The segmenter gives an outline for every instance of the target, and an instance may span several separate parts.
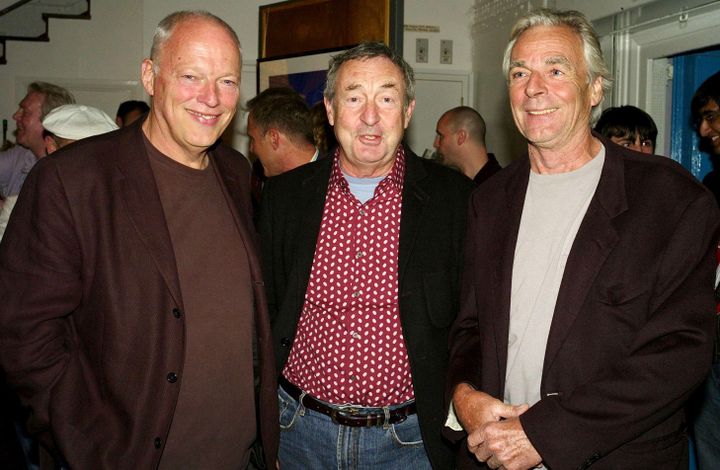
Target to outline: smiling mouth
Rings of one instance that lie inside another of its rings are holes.
[[[558,108],[547,108],[549,109],[537,110],[527,110],[526,112],[531,115],[536,116],[545,115],[550,114],[558,110]]]
[[[220,115],[218,114],[206,114],[198,112],[192,110],[188,110],[188,112],[192,115],[196,117],[201,121],[204,122],[208,122],[213,121],[218,119]]]

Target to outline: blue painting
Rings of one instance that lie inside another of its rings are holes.
[[[293,89],[303,96],[310,107],[317,103],[322,101],[324,88],[326,79],[327,70],[318,70],[314,71],[302,72],[283,75],[269,76],[269,87],[288,87]]]

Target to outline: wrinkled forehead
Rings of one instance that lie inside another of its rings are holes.
[[[367,82],[380,80],[383,88],[395,88],[402,93],[405,89],[403,75],[399,67],[386,57],[378,56],[352,59],[342,64],[338,70],[338,81],[342,88],[354,87],[357,85],[363,85]]]

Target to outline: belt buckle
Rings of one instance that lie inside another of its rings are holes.
[[[379,426],[384,424],[384,416],[370,415],[360,415],[360,409],[350,406],[345,407],[333,408],[330,415],[332,421],[336,424],[342,424],[338,422],[338,416],[346,416],[351,419],[361,419],[365,421],[364,425],[367,427]]]

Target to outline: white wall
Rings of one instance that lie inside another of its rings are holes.
[[[139,82],[140,62],[149,52],[153,31],[158,21],[170,12],[183,9],[205,9],[223,18],[236,30],[244,48],[241,105],[255,94],[255,65],[258,47],[258,6],[277,2],[270,0],[244,0],[238,1],[212,0],[93,0],[91,4],[91,20],[50,19],[50,43],[8,41],[6,49],[7,65],[0,65],[0,89],[5,91],[0,97],[0,119],[8,119],[10,132],[16,129],[11,117],[25,93],[26,84],[34,80],[43,80],[69,86],[78,91],[78,96],[89,104],[100,107],[113,117],[118,103],[125,99],[145,97]],[[469,35],[471,17],[468,12],[474,0],[448,0],[440,3],[430,0],[405,0],[405,23],[438,25],[441,32],[424,36],[430,39],[431,56],[428,64],[418,65],[418,70],[469,72],[472,68]],[[452,39],[454,43],[454,59],[451,65],[439,65],[439,39]],[[232,138],[235,146],[244,150],[243,117],[240,112],[235,121]],[[414,36],[405,34],[406,57],[414,59]],[[457,17],[462,19],[459,27]]]
[[[8,119],[11,132],[15,127],[11,117],[24,93],[24,85],[33,80],[40,79],[67,85],[79,90],[79,97],[85,100],[101,100],[89,104],[99,106],[112,115],[121,99],[142,98],[144,93],[138,83],[141,59],[148,53],[155,25],[164,15],[179,9],[206,9],[220,16],[236,29],[243,45],[242,104],[255,94],[255,65],[258,43],[258,6],[276,2],[272,0],[244,0],[238,1],[216,0],[92,0],[91,21],[50,19],[50,43],[8,41],[6,49],[8,65],[0,65],[0,119]],[[404,0],[404,23],[408,25],[426,25],[439,27],[439,32],[404,32],[404,56],[419,74],[454,74],[471,78],[471,92],[467,104],[476,107],[488,124],[488,146],[504,165],[523,152],[525,145],[516,130],[509,111],[505,81],[501,71],[501,58],[512,25],[519,16],[532,7],[553,6],[583,10],[593,20],[643,4],[653,3],[648,8],[662,2],[647,0],[506,0],[502,1],[472,0]],[[415,63],[415,40],[419,37],[429,38],[429,63],[423,64]],[[439,64],[440,39],[452,39],[454,47],[452,65]],[[241,112],[230,132],[235,146],[244,151],[243,116]],[[435,128],[429,124],[437,117],[431,116],[420,132],[432,134]],[[418,95],[419,111],[423,97]]]
[[[244,50],[243,65],[242,102],[255,94],[255,61],[257,57],[258,26],[258,6],[275,2],[264,0],[244,0],[237,2],[222,0],[191,1],[187,0],[93,0],[91,4],[91,20],[50,19],[49,43],[9,41],[6,47],[7,65],[0,65],[0,89],[5,91],[0,97],[0,118],[9,120],[9,131],[14,131],[15,125],[11,118],[24,94],[26,84],[34,80],[45,80],[75,89],[78,100],[100,107],[113,117],[119,102],[125,99],[144,99],[145,95],[139,83],[140,63],[149,52],[153,32],[157,22],[170,12],[183,9],[205,9],[223,18],[235,29],[239,36]],[[240,133],[241,119],[236,119],[234,140],[237,147],[243,147]]]

